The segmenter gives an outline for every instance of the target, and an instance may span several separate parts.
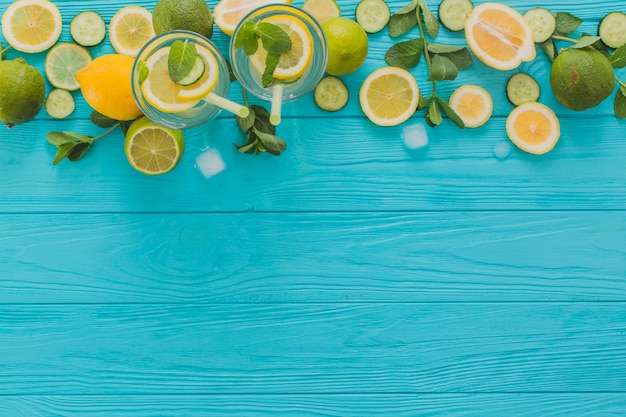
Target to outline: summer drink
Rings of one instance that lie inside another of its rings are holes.
[[[313,90],[324,74],[326,68],[328,56],[326,39],[320,25],[311,15],[299,8],[287,5],[270,5],[253,10],[238,25],[231,40],[230,49],[230,59],[233,71],[241,84],[247,91],[264,100],[272,102],[273,123],[278,124],[280,117],[280,102],[294,100]],[[237,40],[242,31],[249,30],[250,22],[255,24],[269,23],[279,27],[285,31],[291,40],[291,50],[281,55],[273,75],[273,81],[268,85],[264,85],[263,75],[265,71],[268,53],[262,41],[258,38],[258,48],[255,53],[248,55],[243,47],[237,47]]]
[[[231,102],[225,98],[228,92],[230,82],[228,68],[224,58],[213,43],[201,35],[188,31],[169,31],[156,36],[143,47],[135,59],[132,74],[132,88],[134,97],[142,112],[153,121],[167,127],[175,129],[184,129],[194,127],[204,123],[217,115],[223,108],[240,115],[247,116],[247,108]],[[168,66],[168,61],[172,47],[178,41],[195,49],[204,69],[197,71],[199,78],[191,83],[180,84],[172,80]]]

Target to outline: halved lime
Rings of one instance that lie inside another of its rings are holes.
[[[131,166],[140,172],[149,175],[160,175],[171,171],[177,164],[181,158],[184,150],[184,140],[182,131],[167,128],[159,125],[144,116],[138,119],[132,123],[127,132],[124,147],[126,156]]]
[[[75,77],[76,72],[88,65],[92,59],[91,55],[87,49],[74,43],[60,43],[53,47],[47,54],[44,67],[45,74],[48,80],[54,87],[71,91],[79,90],[80,86]]]

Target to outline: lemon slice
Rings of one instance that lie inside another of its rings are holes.
[[[417,108],[420,96],[420,92],[415,78],[406,70],[395,67],[385,67],[375,71],[366,78],[360,90],[360,101],[361,107],[366,116],[374,123],[381,126],[395,126],[405,121],[413,115]]]
[[[231,36],[239,22],[250,12],[255,9],[260,7],[278,3],[283,4],[291,4],[293,0],[221,0],[215,7],[213,13],[214,23],[226,34]]]
[[[489,2],[476,6],[470,13],[465,21],[465,33],[467,42],[471,50],[482,62],[491,67],[502,70],[508,70],[516,68],[524,61],[530,61],[535,58],[536,52],[533,34],[529,25],[520,13],[510,7],[499,3]]]
[[[543,154],[548,152],[553,149],[560,137],[560,127],[558,119],[554,112],[548,107],[542,104],[535,102],[528,102],[516,107],[509,115],[506,122],[506,132],[512,142],[519,148],[527,152],[534,154]]]
[[[179,100],[188,101],[197,101],[207,96],[217,85],[219,78],[219,68],[217,60],[209,50],[196,44],[197,53],[204,59],[205,65],[205,71],[198,81],[188,86],[180,86],[177,97]]]
[[[112,18],[109,27],[109,31],[110,41],[114,49],[120,54],[135,57],[146,42],[155,36],[152,21],[152,13],[143,7],[135,6],[126,6],[119,10]]]
[[[313,53],[313,40],[310,32],[305,23],[290,15],[275,15],[263,20],[265,22],[274,24],[282,28],[290,37],[292,44],[291,50],[287,53],[281,56],[273,75],[275,79],[286,80],[292,80],[301,77],[310,65]],[[260,73],[264,73],[265,69],[265,63],[267,56],[267,52],[263,47],[259,39],[259,47],[256,53],[249,57],[252,64]]]
[[[79,89],[80,85],[75,76],[76,72],[84,68],[92,61],[92,57],[87,49],[74,43],[68,43],[57,44],[48,52],[45,60],[44,69],[45,75],[52,86],[70,91],[74,91]]]
[[[491,116],[493,108],[493,103],[491,95],[484,89],[476,85],[465,85],[458,88],[451,96],[449,102],[450,106],[464,122],[465,127],[472,128],[481,126],[488,121]]]
[[[182,131],[167,128],[154,123],[144,116],[131,124],[126,135],[124,146],[126,156],[130,165],[138,171],[148,175],[158,175],[166,173],[174,169],[180,160],[184,150],[184,139]]]
[[[309,13],[318,21],[320,25],[329,20],[333,18],[340,17],[341,15],[340,7],[335,0],[306,0],[303,5],[302,9]]]
[[[2,32],[4,37],[12,47],[19,51],[29,53],[35,53],[44,51],[51,47],[58,39],[61,33],[62,27],[62,18],[58,9],[52,2],[45,0],[18,0],[10,5],[3,14],[2,19]]]

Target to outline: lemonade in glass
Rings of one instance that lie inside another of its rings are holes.
[[[186,129],[200,125],[217,116],[223,108],[244,117],[247,115],[248,109],[225,98],[229,90],[230,80],[228,67],[221,53],[211,41],[194,32],[177,30],[163,33],[153,38],[141,49],[134,62],[131,79],[134,98],[142,112],[154,122],[173,129]],[[202,68],[194,70],[199,77],[188,83],[180,84],[172,80],[168,64],[175,41],[194,48]]]
[[[261,7],[250,12],[238,25],[231,40],[230,49],[230,58],[232,69],[238,80],[247,91],[264,100],[272,102],[272,115],[277,116],[274,121],[276,125],[280,119],[280,103],[296,99],[313,90],[324,75],[328,57],[326,40],[320,25],[311,15],[299,8],[282,4]],[[258,33],[264,32],[263,24],[267,23],[280,27],[288,35],[291,42],[291,49],[280,56],[270,82],[264,76],[268,62],[268,54],[262,38],[257,39],[258,47],[241,46],[244,32],[256,31]],[[255,53],[249,53],[251,49],[256,49]]]

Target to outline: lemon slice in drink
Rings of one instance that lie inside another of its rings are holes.
[[[231,36],[239,22],[250,12],[255,9],[260,7],[278,3],[287,4],[291,4],[293,0],[220,0],[218,4],[215,7],[213,13],[214,23],[226,34]]]
[[[375,71],[366,78],[360,90],[360,101],[361,107],[366,116],[374,123],[381,126],[395,126],[405,121],[413,115],[417,108],[420,96],[420,92],[415,78],[406,70],[395,67],[385,67]]]
[[[187,86],[180,86],[178,94],[178,99],[188,101],[200,100],[209,94],[217,85],[219,78],[219,69],[218,62],[210,51],[202,46],[196,45],[197,53],[204,59],[205,65],[205,69],[203,74],[197,82]]]
[[[57,7],[51,2],[47,0],[18,0],[13,3],[7,8],[2,17],[2,32],[4,37],[12,47],[19,51],[29,53],[35,53],[44,51],[51,47],[58,39],[61,33],[62,27],[62,20],[61,15]]]
[[[305,23],[289,15],[275,15],[263,20],[263,22],[271,23],[280,27],[289,35],[292,43],[291,51],[281,56],[273,75],[275,79],[286,80],[291,80],[296,79],[303,75],[306,70],[310,65],[313,53],[313,40],[310,32]],[[259,47],[256,53],[250,57],[251,64],[261,73],[265,73],[265,62],[267,57],[267,53],[259,39]]]
[[[306,0],[301,8],[309,13],[318,21],[320,25],[329,20],[333,18],[340,17],[341,15],[340,7],[335,0]]]
[[[76,72],[87,66],[92,60],[91,55],[87,49],[74,43],[67,43],[56,44],[47,54],[44,66],[44,72],[50,84],[57,88],[72,91],[78,90],[80,85],[75,76]]]
[[[134,57],[148,40],[155,36],[152,21],[152,13],[143,7],[137,6],[125,6],[116,13],[111,20],[109,27],[110,42],[117,53]]]
[[[167,128],[159,125],[144,116],[138,119],[131,124],[126,135],[124,146],[126,156],[130,165],[138,171],[148,175],[158,175],[166,173],[175,168],[182,156],[184,149],[184,140],[182,131]]]

